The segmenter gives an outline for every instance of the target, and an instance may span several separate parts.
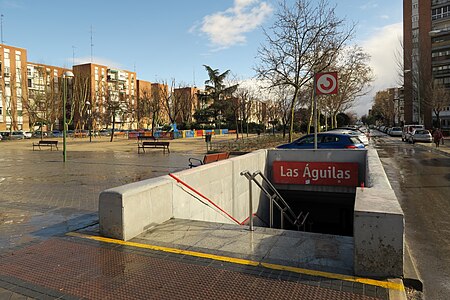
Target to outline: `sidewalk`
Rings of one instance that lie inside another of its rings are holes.
[[[280,240],[281,236],[272,236],[268,229],[259,229],[252,235],[243,227],[225,227],[220,224],[185,223],[181,220],[174,220],[130,242],[125,242],[98,237],[97,222],[98,194],[105,189],[187,168],[189,157],[202,157],[207,149],[203,139],[171,141],[171,154],[164,154],[160,148],[138,155],[136,141],[120,140],[116,142],[68,140],[68,160],[64,165],[61,151],[32,151],[31,141],[2,143],[2,167],[0,171],[0,280],[0,299],[237,299],[394,299],[389,294],[402,288],[402,284],[349,276],[351,260],[342,267],[324,264],[330,256],[351,254],[351,245],[347,244],[340,250],[328,242],[283,238],[285,247],[273,248],[274,242]],[[305,259],[303,264],[287,263],[295,246],[304,251],[295,251],[297,259]],[[267,260],[278,257],[282,260]]]

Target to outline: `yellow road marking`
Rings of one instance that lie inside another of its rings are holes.
[[[217,255],[199,252],[166,247],[119,240],[110,238],[88,235],[74,232],[70,232],[66,234],[70,236],[94,240],[102,242],[122,245],[159,251],[177,254],[187,255],[197,257],[220,261],[228,262],[242,265],[257,266],[261,266],[265,268],[276,270],[293,272],[296,273],[309,275],[352,282],[356,282],[374,286],[382,287],[388,289],[403,291],[405,287],[401,284],[391,282],[351,276],[334,273],[313,270],[275,264],[260,262],[249,260]]]

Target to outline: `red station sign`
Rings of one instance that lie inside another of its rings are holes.
[[[273,170],[273,182],[277,184],[288,184],[311,185],[340,186],[358,186],[358,163],[336,162],[301,162],[279,161],[274,161],[272,166]]]

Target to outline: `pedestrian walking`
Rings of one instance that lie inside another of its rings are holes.
[[[434,142],[436,145],[436,147],[440,147],[439,146],[441,142],[442,139],[443,141],[443,135],[440,129],[441,128],[437,128],[434,132],[433,134],[433,138]]]

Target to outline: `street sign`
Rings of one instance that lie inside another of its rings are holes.
[[[315,76],[316,94],[319,95],[324,95],[337,94],[338,92],[338,73],[336,72],[328,72],[324,73],[317,73]]]
[[[273,182],[277,184],[319,185],[332,186],[350,186],[354,187],[358,186],[358,163],[344,162],[307,162],[285,161],[274,161],[272,166],[273,174]]]

